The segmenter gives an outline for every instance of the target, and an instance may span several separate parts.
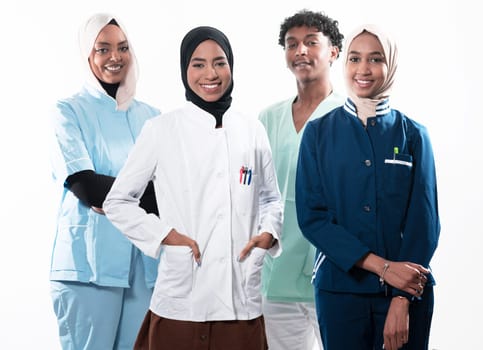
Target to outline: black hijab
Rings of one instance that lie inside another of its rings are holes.
[[[222,32],[215,28],[207,26],[200,26],[189,31],[182,40],[180,51],[181,77],[185,88],[185,95],[186,99],[214,116],[216,120],[216,127],[222,126],[222,116],[230,106],[232,101],[231,93],[233,89],[233,78],[230,85],[224,94],[219,100],[212,102],[208,102],[199,97],[188,85],[187,76],[187,72],[190,60],[194,51],[202,41],[211,39],[218,43],[223,50],[227,58],[230,69],[233,77],[233,55],[230,43],[227,37]]]

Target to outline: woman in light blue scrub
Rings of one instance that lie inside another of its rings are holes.
[[[118,172],[123,165],[132,146],[145,121],[159,114],[159,110],[134,99],[137,76],[137,62],[124,28],[118,19],[108,14],[96,14],[87,20],[79,34],[81,52],[88,78],[82,90],[71,97],[58,101],[53,117],[53,124],[56,141],[53,150],[53,176],[61,191],[55,239],[52,256],[50,275],[53,304],[58,321],[60,341],[63,349],[132,349],[136,335],[149,305],[157,269],[157,260],[146,256],[131,244],[107,219],[100,208]],[[150,183],[145,189],[139,205],[154,216],[157,212],[153,187]]]

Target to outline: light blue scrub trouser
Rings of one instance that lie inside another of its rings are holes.
[[[98,286],[93,284],[68,281],[51,281],[51,291],[54,308],[58,321],[60,341],[63,350],[132,350],[138,331],[149,306],[152,290],[146,287],[142,259],[138,250],[134,248],[135,252],[133,256],[129,281],[131,287],[127,288]]]

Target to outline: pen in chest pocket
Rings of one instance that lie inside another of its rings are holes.
[[[245,185],[250,185],[252,178],[252,169],[246,166],[241,166],[239,176],[239,183]]]

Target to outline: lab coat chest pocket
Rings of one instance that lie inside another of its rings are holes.
[[[241,216],[255,216],[258,212],[258,196],[256,195],[259,187],[258,182],[259,179],[253,168],[249,166],[242,166],[235,175],[236,180],[234,193],[236,194],[235,202],[234,203],[235,209]]]
[[[194,262],[191,248],[186,246],[170,246],[164,245],[160,260],[160,265],[159,272],[161,281],[160,285],[161,291],[164,295],[171,297],[180,298],[187,297],[192,290],[193,272],[193,266]]]

